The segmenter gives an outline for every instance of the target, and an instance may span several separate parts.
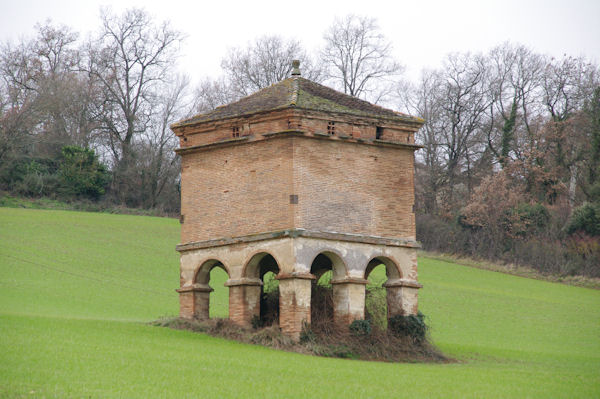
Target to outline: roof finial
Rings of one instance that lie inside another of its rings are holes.
[[[292,70],[291,75],[294,76],[300,76],[301,74],[299,67],[300,67],[300,61],[298,60],[293,60],[292,63]]]

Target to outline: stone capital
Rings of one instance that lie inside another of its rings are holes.
[[[368,284],[368,280],[358,277],[343,277],[345,278],[336,279],[332,279],[330,283],[333,285],[340,284],[359,284],[366,285]]]
[[[415,280],[403,279],[391,279],[384,283],[383,287],[387,288],[396,287],[404,287],[420,289],[424,286]]]
[[[243,277],[245,278],[235,279],[229,279],[223,284],[227,287],[238,286],[262,286],[263,282],[259,279],[255,278],[249,278]]]
[[[298,279],[315,280],[316,276],[310,273],[304,272],[295,272],[291,273],[280,273],[274,277],[278,280],[294,279]]]
[[[176,292],[180,293],[193,292],[210,292],[215,291],[207,284],[203,284],[197,283],[192,285],[184,286],[176,290]]]

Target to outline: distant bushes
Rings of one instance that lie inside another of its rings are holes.
[[[395,335],[408,338],[413,340],[416,342],[425,342],[428,327],[425,322],[425,316],[420,312],[416,315],[398,315],[394,316],[389,319],[388,328]]]
[[[97,200],[103,195],[110,180],[110,175],[106,167],[101,164],[93,150],[75,146],[64,146],[58,156],[44,158],[40,157],[23,157],[15,159],[9,163],[4,163],[0,169],[0,187],[15,194],[30,197],[48,197],[66,199],[76,199]]]
[[[568,233],[572,234],[576,232],[582,232],[591,236],[600,236],[600,202],[596,203],[585,203],[574,210],[571,219],[567,228]]]
[[[505,262],[529,267],[541,273],[562,276],[573,276],[600,277],[600,237],[598,233],[600,213],[597,205],[585,204],[574,211],[570,219],[565,217],[560,210],[551,210],[540,204],[522,204],[498,214],[498,220],[488,225],[471,224],[464,216],[460,215],[453,219],[424,214],[416,216],[417,238],[426,250]]]
[[[66,146],[62,148],[61,155],[58,165],[57,175],[60,183],[59,191],[69,197],[97,199],[105,193],[105,188],[108,184],[110,180],[110,176],[106,167],[100,163],[94,151],[90,149],[73,146]]]
[[[371,324],[370,320],[366,319],[368,320],[355,320],[350,324],[349,329],[352,334],[359,337],[362,336],[367,336],[371,334],[372,330]]]

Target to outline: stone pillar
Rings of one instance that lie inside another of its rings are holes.
[[[204,320],[209,319],[209,309],[210,293],[214,290],[206,284],[197,284],[199,283],[189,286],[185,286],[177,290],[180,296],[180,318]]]
[[[366,279],[345,277],[347,278],[332,280],[331,282],[333,289],[333,305],[334,309],[333,313],[334,323],[340,327],[349,325],[355,320],[360,320],[364,319],[365,301],[365,289],[368,282]]]
[[[293,273],[291,274],[280,274],[276,277],[279,281],[279,290],[280,296],[279,303],[280,309],[279,324],[283,333],[298,341],[304,323],[311,323],[311,283],[316,277],[309,273]]]
[[[388,319],[397,315],[402,315],[406,316],[411,315],[416,315],[418,311],[418,289],[422,288],[421,284],[413,280],[396,279],[392,280],[389,280],[382,285],[386,288],[388,313]]]
[[[255,316],[260,318],[260,297],[262,282],[260,279],[243,278],[235,280],[229,279],[225,284],[229,289],[229,319],[238,325],[248,327],[252,325],[252,320]]]

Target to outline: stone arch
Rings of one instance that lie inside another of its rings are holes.
[[[221,261],[217,259],[209,259],[200,263],[200,264],[194,273],[194,284],[204,284],[208,285],[210,278],[210,272],[216,267],[220,268],[226,272],[229,278],[231,277],[228,267]]]
[[[332,270],[332,280],[337,280],[345,278],[348,274],[348,270],[342,256],[337,251],[328,249],[322,250],[315,256],[310,264],[310,273],[316,277],[316,282],[328,270]]]
[[[391,258],[386,256],[376,256],[371,259],[367,264],[365,270],[364,278],[367,279],[370,274],[375,268],[381,264],[385,266],[386,271],[386,275],[388,280],[394,280],[402,278],[402,273],[399,267],[397,262]]]
[[[326,325],[330,320],[339,323],[345,323],[347,318],[344,304],[347,303],[347,295],[345,282],[348,278],[348,269],[341,255],[336,251],[325,249],[319,251],[311,263],[310,273],[316,277],[313,281],[311,291],[311,318],[312,322],[315,326]],[[328,271],[332,271],[331,280],[331,286],[327,287],[318,285],[319,279]]]
[[[263,250],[259,250],[249,255],[242,268],[241,278],[238,280],[231,280],[227,283],[230,288],[230,319],[235,322],[242,325],[250,325],[254,323],[254,319],[258,319],[263,323],[270,324],[279,318],[279,300],[277,296],[276,300],[277,304],[271,306],[273,313],[266,314],[265,310],[266,304],[263,289],[264,286],[263,279],[266,273],[271,272],[276,276],[279,274],[281,269],[278,262],[271,253]]]
[[[183,287],[179,290],[181,309],[180,313],[183,317],[204,320],[209,319],[210,315],[209,311],[210,307],[210,293],[214,290],[209,286],[210,276],[210,272],[216,267],[222,268],[230,277],[229,270],[221,260],[211,258],[202,261],[194,272],[193,284]]]
[[[276,274],[280,272],[279,262],[276,259],[270,252],[263,250],[259,250],[259,251],[252,253],[248,258],[243,267],[241,276],[244,278],[255,278],[262,279],[267,272],[272,272]]]
[[[393,316],[404,314],[403,309],[403,294],[402,283],[398,284],[398,282],[402,281],[403,276],[402,271],[397,262],[392,258],[385,256],[374,256],[366,265],[364,278],[367,279],[372,271],[378,266],[382,264],[385,266],[387,281],[383,283],[382,287],[384,287],[386,291],[386,308],[384,317],[388,319]]]

